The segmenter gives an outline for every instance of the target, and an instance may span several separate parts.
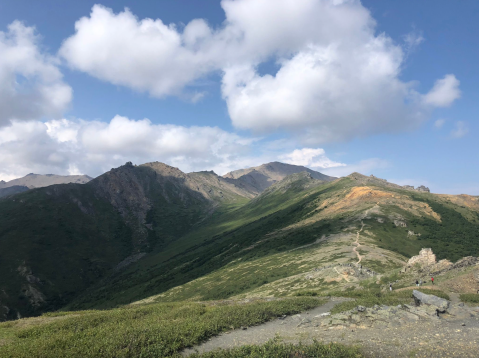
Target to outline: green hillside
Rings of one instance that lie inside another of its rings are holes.
[[[415,255],[423,247],[432,247],[439,257],[454,260],[464,256],[479,254],[478,212],[475,207],[469,208],[453,203],[433,194],[412,191],[357,175],[326,183],[314,179],[304,173],[293,175],[276,184],[246,204],[225,206],[193,231],[175,241],[163,251],[149,256],[89,290],[70,305],[68,309],[107,308],[151,297],[146,301],[206,300],[261,295],[289,295],[314,287],[329,290],[348,282],[336,278],[342,276],[332,271],[307,280],[303,277],[316,268],[333,264],[352,264],[357,261],[353,243],[360,228],[364,224],[359,253],[364,256],[362,264],[378,273],[400,268],[410,256]],[[406,223],[407,227],[395,225],[394,220]],[[415,235],[408,235],[408,231],[414,231]]]
[[[431,247],[440,259],[445,258],[454,261],[464,256],[479,256],[479,199],[471,196],[444,196],[410,190],[378,179],[355,174],[333,181],[320,181],[307,172],[291,174],[257,195],[247,185],[232,178],[222,178],[211,172],[185,173],[158,162],[135,167],[128,163],[83,185],[67,184],[37,189],[0,199],[0,275],[7,278],[0,283],[0,320],[39,314],[46,311],[109,308],[142,300],[157,301],[202,300],[263,296],[291,296],[310,290],[320,292],[362,286],[366,277],[352,275],[350,270],[360,259],[363,266],[379,275],[398,269],[423,247]]]

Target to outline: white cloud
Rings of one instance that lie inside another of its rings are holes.
[[[246,137],[224,131],[216,127],[188,127],[173,125],[153,124],[149,119],[135,120],[117,115],[109,122],[74,120],[61,119],[48,121],[44,123],[39,121],[14,121],[10,126],[0,128],[0,179],[7,180],[23,176],[31,172],[43,174],[51,173],[67,175],[82,174],[97,176],[128,161],[138,164],[155,161],[160,161],[178,167],[185,172],[204,170],[212,170],[221,175],[233,170],[255,166],[278,160],[297,165],[302,165],[332,175],[347,175],[354,171],[367,172],[384,164],[381,160],[374,159],[351,165],[332,161],[321,148],[306,148],[291,150],[269,145],[273,142],[263,142],[260,138]]]
[[[243,137],[222,130],[216,127],[186,127],[174,125],[161,125],[153,124],[147,119],[135,121],[122,116],[116,116],[109,122],[90,121],[52,120],[45,123],[38,121],[21,122],[15,120],[11,126],[0,128],[0,179],[8,180],[25,175],[31,172],[39,173],[74,174],[83,173],[95,176],[129,161],[139,164],[152,161],[161,161],[177,167],[187,172],[197,170],[212,169],[222,174],[243,166],[257,165],[262,158],[252,157],[256,139]]]
[[[280,160],[286,163],[303,166],[306,166],[318,170],[328,168],[332,168],[346,166],[346,164],[332,161],[326,155],[324,149],[320,148],[304,148],[302,149],[297,149],[290,153],[280,156]]]
[[[455,123],[455,127],[451,132],[451,136],[456,139],[464,137],[468,132],[469,130],[466,122],[462,121],[458,121]]]
[[[438,129],[442,128],[446,121],[445,119],[439,119],[434,122],[434,127]]]
[[[460,97],[461,93],[459,89],[459,80],[452,74],[448,74],[442,79],[436,81],[433,88],[424,97],[424,102],[429,105],[437,107],[449,107],[454,101]]]
[[[424,41],[424,37],[419,33],[417,31],[413,31],[403,36],[403,39],[405,43],[405,47],[406,55],[408,55],[415,51],[420,44]]]
[[[0,127],[9,124],[11,120],[29,120],[44,117],[56,117],[61,115],[71,101],[72,95],[72,89],[62,81],[62,76],[55,59],[39,50],[39,39],[33,27],[28,27],[15,20],[8,28],[7,32],[0,32]]]
[[[191,101],[201,99],[201,93],[190,88],[197,79],[219,71],[223,74],[222,91],[233,125],[238,128],[268,133],[278,130],[287,130],[300,137],[305,145],[347,140],[377,133],[402,131],[414,128],[427,119],[433,108],[448,106],[460,96],[459,82],[454,75],[448,75],[437,82],[429,93],[423,95],[415,91],[412,83],[405,83],[399,78],[406,55],[423,40],[421,36],[410,34],[405,37],[405,46],[401,47],[385,34],[376,34],[375,22],[368,10],[357,0],[222,0],[221,5],[225,13],[225,22],[220,28],[211,28],[204,19],[195,19],[181,29],[172,24],[166,25],[159,19],[138,19],[128,9],[117,14],[99,5],[94,6],[89,17],[80,18],[75,25],[76,33],[65,41],[59,53],[73,67],[105,81],[147,92],[156,97],[171,95],[185,96],[185,87]],[[271,60],[276,61],[280,68],[275,75],[259,75],[258,64]]]
[[[166,25],[159,19],[155,20],[149,19],[138,20],[128,9],[116,15],[109,9],[100,5],[94,5],[89,17],[83,17],[75,23],[76,34],[65,41],[59,53],[65,58],[72,67],[88,73],[93,76],[114,84],[127,86],[140,91],[148,91],[152,96],[161,97],[168,94],[179,94],[182,88],[212,68],[201,53],[197,53],[194,49],[197,43],[201,43],[202,38],[209,35],[209,28],[199,20],[189,24],[185,30],[184,40],[174,25]]]

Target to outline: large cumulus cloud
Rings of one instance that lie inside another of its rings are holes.
[[[452,73],[437,81],[428,93],[417,93],[413,83],[401,80],[401,70],[412,43],[420,43],[419,39],[408,37],[404,44],[398,44],[385,34],[377,33],[376,24],[368,10],[357,0],[222,0],[221,5],[225,13],[225,21],[219,28],[212,28],[204,19],[195,19],[183,27],[163,23],[160,19],[138,19],[128,9],[117,14],[107,8],[97,5],[93,7],[90,15],[77,21],[75,34],[66,40],[59,53],[71,66],[106,81],[127,86],[160,97],[189,93],[193,100],[199,97],[193,88],[195,81],[216,71],[222,74],[222,91],[232,123],[236,128],[268,133],[278,130],[286,130],[296,134],[304,143],[311,144],[348,140],[377,133],[401,131],[414,128],[427,119],[434,108],[448,106],[460,96],[459,82]],[[278,72],[271,74],[260,74],[257,66],[270,61],[277,62]]]

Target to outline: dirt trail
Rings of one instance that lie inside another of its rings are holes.
[[[342,274],[338,271],[336,267],[334,267],[334,270],[344,279],[348,282],[350,282],[350,280],[348,279],[346,274]]]
[[[458,321],[430,320],[420,320],[404,326],[351,328],[343,327],[331,327],[327,328],[314,325],[315,317],[328,312],[343,299],[337,298],[315,309],[281,319],[277,319],[259,326],[251,327],[246,330],[237,330],[219,335],[200,345],[182,352],[183,357],[196,352],[208,352],[219,348],[226,349],[245,345],[262,344],[278,336],[286,343],[311,343],[314,339],[325,343],[334,342],[350,345],[359,345],[366,357],[476,357],[479,350],[479,321],[474,318],[463,319]]]
[[[357,250],[361,245],[360,246],[359,239],[360,234],[363,230],[365,225],[363,221],[363,219],[367,218],[368,215],[370,211],[377,208],[378,207],[377,203],[375,206],[369,209],[367,209],[361,217],[360,219],[361,221],[361,228],[357,231],[356,236],[356,240],[352,243],[356,245],[353,249],[358,258],[358,260],[355,265],[359,265],[362,259],[362,257]]]
[[[365,225],[361,219],[361,228],[358,232],[357,230],[356,239],[356,241],[352,244],[354,244],[357,246],[353,248],[353,250],[356,254],[358,258],[358,260],[356,264],[358,266],[362,259],[362,257],[357,250],[361,245],[360,245],[359,241],[359,237],[360,233],[363,229]]]

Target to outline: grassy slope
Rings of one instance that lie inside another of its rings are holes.
[[[314,210],[328,199],[341,200],[352,187],[361,185],[348,178],[314,187],[307,186],[305,178],[298,178],[297,182],[269,190],[259,197],[242,206],[225,208],[219,211],[202,226],[171,244],[165,251],[147,258],[120,275],[111,278],[107,284],[98,289],[89,291],[71,306],[72,308],[109,307],[130,302],[164,292],[176,286],[189,282],[187,290],[178,290],[166,300],[191,299],[220,299],[251,291],[264,285],[305,272],[319,266],[324,265],[327,261],[298,264],[300,255],[307,255],[312,249],[321,250],[328,244],[321,243],[298,251],[289,250],[313,243],[322,236],[344,231],[354,233],[360,227],[357,215],[376,204],[372,202],[361,202],[346,210],[299,225],[294,225],[312,217]],[[382,205],[382,214],[373,214],[364,219],[370,242],[370,246],[399,253],[408,257],[417,254],[422,247],[432,247],[439,257],[453,260],[468,255],[479,255],[479,229],[477,212],[445,201],[432,194],[412,192],[371,183],[369,187],[406,197],[422,207],[427,204],[442,217],[441,222],[427,216],[417,216],[406,209],[398,207],[394,202]],[[397,261],[365,261],[364,264],[380,272],[399,266]],[[396,227],[388,217],[391,213],[400,214],[408,224],[408,228]],[[423,233],[420,237],[407,235],[407,230]],[[353,262],[355,258],[344,255],[344,262]],[[387,221],[381,224],[377,220],[378,215]],[[345,243],[330,243],[341,247]],[[390,258],[395,258],[392,252]]]
[[[93,311],[71,312],[64,314],[48,314],[41,317],[0,323],[0,356],[5,358],[74,357],[177,357],[180,350],[206,340],[212,336],[242,326],[253,326],[275,318],[284,314],[294,314],[314,307],[324,302],[319,299],[305,297],[269,302],[255,302],[246,304],[218,305],[213,306],[197,303],[178,303],[142,305],[132,306],[103,311]]]

